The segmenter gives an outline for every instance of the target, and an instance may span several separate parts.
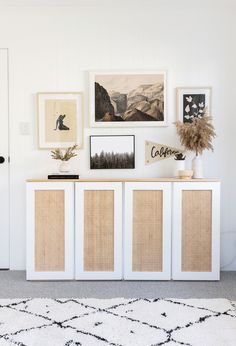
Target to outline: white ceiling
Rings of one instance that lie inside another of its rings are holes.
[[[159,6],[170,7],[172,2],[175,3],[178,1],[179,5],[185,5],[187,1],[190,5],[192,3],[197,4],[204,6],[206,1],[204,0],[149,0],[0,0],[0,7],[26,7],[24,6],[36,7],[40,6],[47,7],[64,6],[71,7],[69,6],[88,7],[109,7],[124,8],[124,12],[128,8],[134,11],[137,7],[145,8],[150,7],[154,9],[157,5]],[[234,4],[236,0],[208,0],[208,3],[212,3],[212,6],[217,4],[215,3],[226,5]]]
[[[84,7],[91,6],[108,6],[110,7],[114,5],[115,6],[119,5],[120,6],[124,5],[124,6],[141,3],[143,4],[151,1],[156,2],[161,0],[147,0],[143,1],[137,0],[118,0],[120,1],[112,0],[0,0],[0,6],[7,6],[5,7],[17,6],[21,7],[22,6],[80,6]]]

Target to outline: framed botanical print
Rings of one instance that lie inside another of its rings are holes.
[[[79,149],[83,147],[83,95],[79,92],[71,92],[59,93],[50,92],[46,93],[37,93],[38,103],[38,127],[39,149],[65,148],[77,144]]]
[[[90,138],[90,169],[135,169],[135,135],[91,135]]]
[[[166,93],[166,71],[118,71],[100,71],[100,72],[90,72],[90,121],[91,127],[135,127],[158,126],[167,126]]]
[[[186,122],[191,122],[195,118],[200,118],[204,115],[204,111],[206,108],[210,115],[211,109],[211,88],[209,87],[196,88],[192,87],[187,87],[185,88],[177,88],[176,96],[177,100],[177,117],[179,121]]]

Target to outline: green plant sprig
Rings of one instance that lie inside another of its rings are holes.
[[[178,153],[176,154],[175,155],[175,160],[181,161],[180,160],[182,161],[185,160],[186,156],[183,155],[183,153]]]
[[[66,148],[68,149],[63,150],[58,148],[54,150],[51,151],[51,157],[56,160],[67,161],[68,161],[73,157],[77,156],[77,152],[76,154],[75,151],[78,150],[78,146],[76,144],[71,147]]]

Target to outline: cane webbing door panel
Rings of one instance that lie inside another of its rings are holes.
[[[35,272],[56,271],[65,271],[65,255],[64,251],[65,241],[64,229],[65,225],[65,215],[64,210],[65,206],[64,195],[64,190],[39,190],[35,192]]]
[[[74,275],[74,254],[73,250],[74,242],[74,187],[73,183],[64,183],[31,183],[27,184],[27,207],[28,211],[27,216],[27,279],[34,279],[38,280],[49,279],[73,279]]]
[[[76,279],[122,279],[122,183],[111,183],[105,182],[91,183],[76,183],[76,206],[75,210],[76,224],[75,246],[76,252],[75,262],[76,264]]]
[[[212,268],[212,195],[212,191],[208,190],[188,190],[190,191],[182,190],[182,239],[181,250],[182,254],[181,263],[181,270],[184,272],[209,272]]]
[[[151,190],[133,190],[133,227],[132,244],[133,242],[132,251],[132,270],[135,272],[161,272],[163,267],[163,251],[162,247],[163,239],[163,191]]]
[[[174,198],[173,215],[173,241],[172,248],[173,252],[172,256],[173,279],[194,280],[219,280],[219,254],[220,208],[220,183],[204,183],[199,182],[195,183],[185,183],[174,183],[174,187],[173,194]]]
[[[84,191],[84,271],[114,271],[114,191],[112,190],[99,191],[93,190]]]
[[[170,279],[171,237],[171,183],[135,182],[137,183],[125,183],[125,233],[124,235],[125,241],[124,275],[125,279],[158,280],[165,280]]]

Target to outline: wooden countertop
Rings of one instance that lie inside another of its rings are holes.
[[[220,182],[220,180],[218,179],[213,178],[195,179],[189,179],[169,178],[82,178],[78,179],[31,179],[25,180],[29,183],[34,182]]]

